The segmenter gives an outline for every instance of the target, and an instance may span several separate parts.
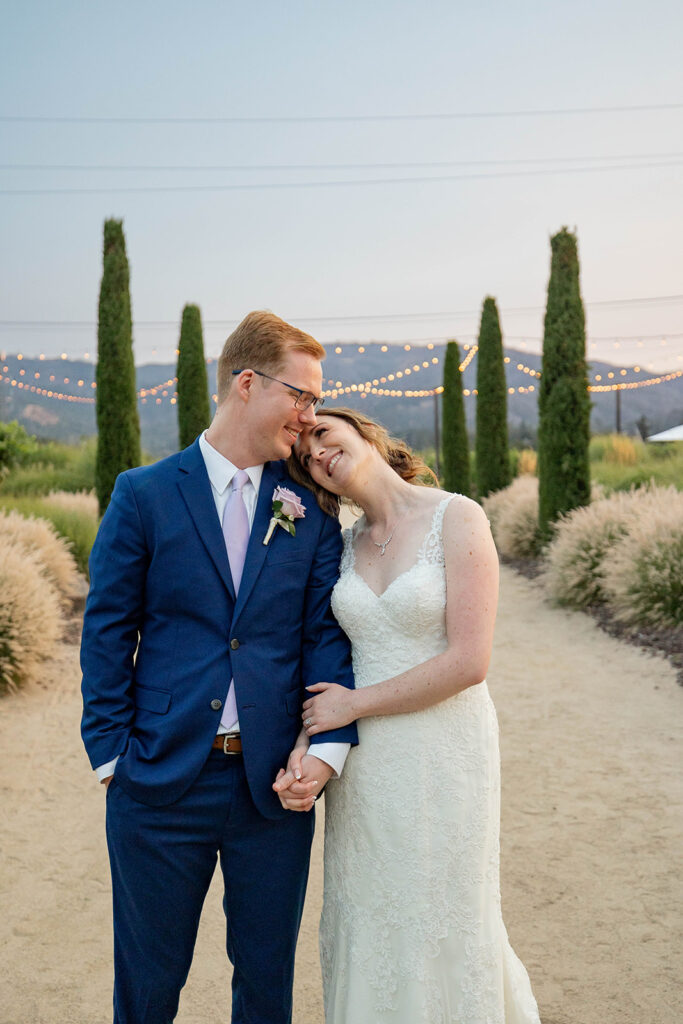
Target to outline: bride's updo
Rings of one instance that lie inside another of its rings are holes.
[[[415,454],[404,441],[391,436],[383,426],[359,412],[345,407],[334,407],[320,411],[320,417],[337,417],[349,423],[363,439],[372,444],[392,469],[405,481],[419,485],[439,486],[438,479],[422,458]],[[300,462],[294,448],[288,460],[288,472],[293,479],[313,492],[320,507],[327,513],[334,516],[338,515],[341,503],[352,504],[348,499],[339,497],[317,484]]]

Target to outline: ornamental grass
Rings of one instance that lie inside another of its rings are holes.
[[[25,517],[16,511],[0,511],[0,536],[14,546],[32,554],[43,566],[47,577],[57,590],[63,603],[68,604],[79,592],[80,579],[77,565],[68,542],[58,535],[52,524],[43,518]]]
[[[62,624],[59,592],[48,576],[45,567],[36,554],[17,544],[14,539],[0,534],[0,691],[12,690],[37,677],[41,662],[52,655],[61,633]]]
[[[556,603],[577,608],[584,608],[592,604],[604,603],[607,599],[603,584],[604,562],[616,542],[626,535],[637,513],[638,492],[617,493],[570,512],[557,522],[554,538],[546,550],[543,580],[549,595]]]
[[[651,488],[635,506],[639,514],[631,521],[628,531],[608,553],[604,563],[604,591],[615,618],[630,624],[645,625],[657,628],[677,628],[683,626],[683,494],[673,487],[665,488]]]
[[[507,487],[484,498],[482,503],[490,522],[493,535],[500,554],[510,558],[524,558],[535,557],[540,553],[541,541],[538,523],[538,478],[526,475],[517,478]]]

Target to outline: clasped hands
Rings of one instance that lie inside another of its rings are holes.
[[[353,691],[337,684],[321,682],[306,687],[308,691],[317,694],[304,702],[302,711],[303,727],[296,744],[289,757],[286,769],[280,769],[273,786],[284,808],[296,811],[310,811],[318,795],[333,773],[333,768],[309,752],[308,738],[316,733],[339,728],[353,721],[356,717],[352,708]]]

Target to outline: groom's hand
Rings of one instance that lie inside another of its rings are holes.
[[[295,766],[290,765],[287,771],[281,769],[272,787],[278,795],[282,806],[289,810],[300,811],[308,811],[313,807],[316,798],[334,772],[333,768],[325,762],[310,754],[304,754],[299,763],[302,778],[297,779],[295,775]]]

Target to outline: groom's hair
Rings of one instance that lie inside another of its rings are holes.
[[[325,351],[321,344],[310,335],[294,327],[271,312],[263,311],[250,312],[226,340],[217,365],[217,400],[219,405],[229,392],[233,370],[253,369],[274,375],[281,370],[290,351],[302,351],[320,360],[325,357]]]

